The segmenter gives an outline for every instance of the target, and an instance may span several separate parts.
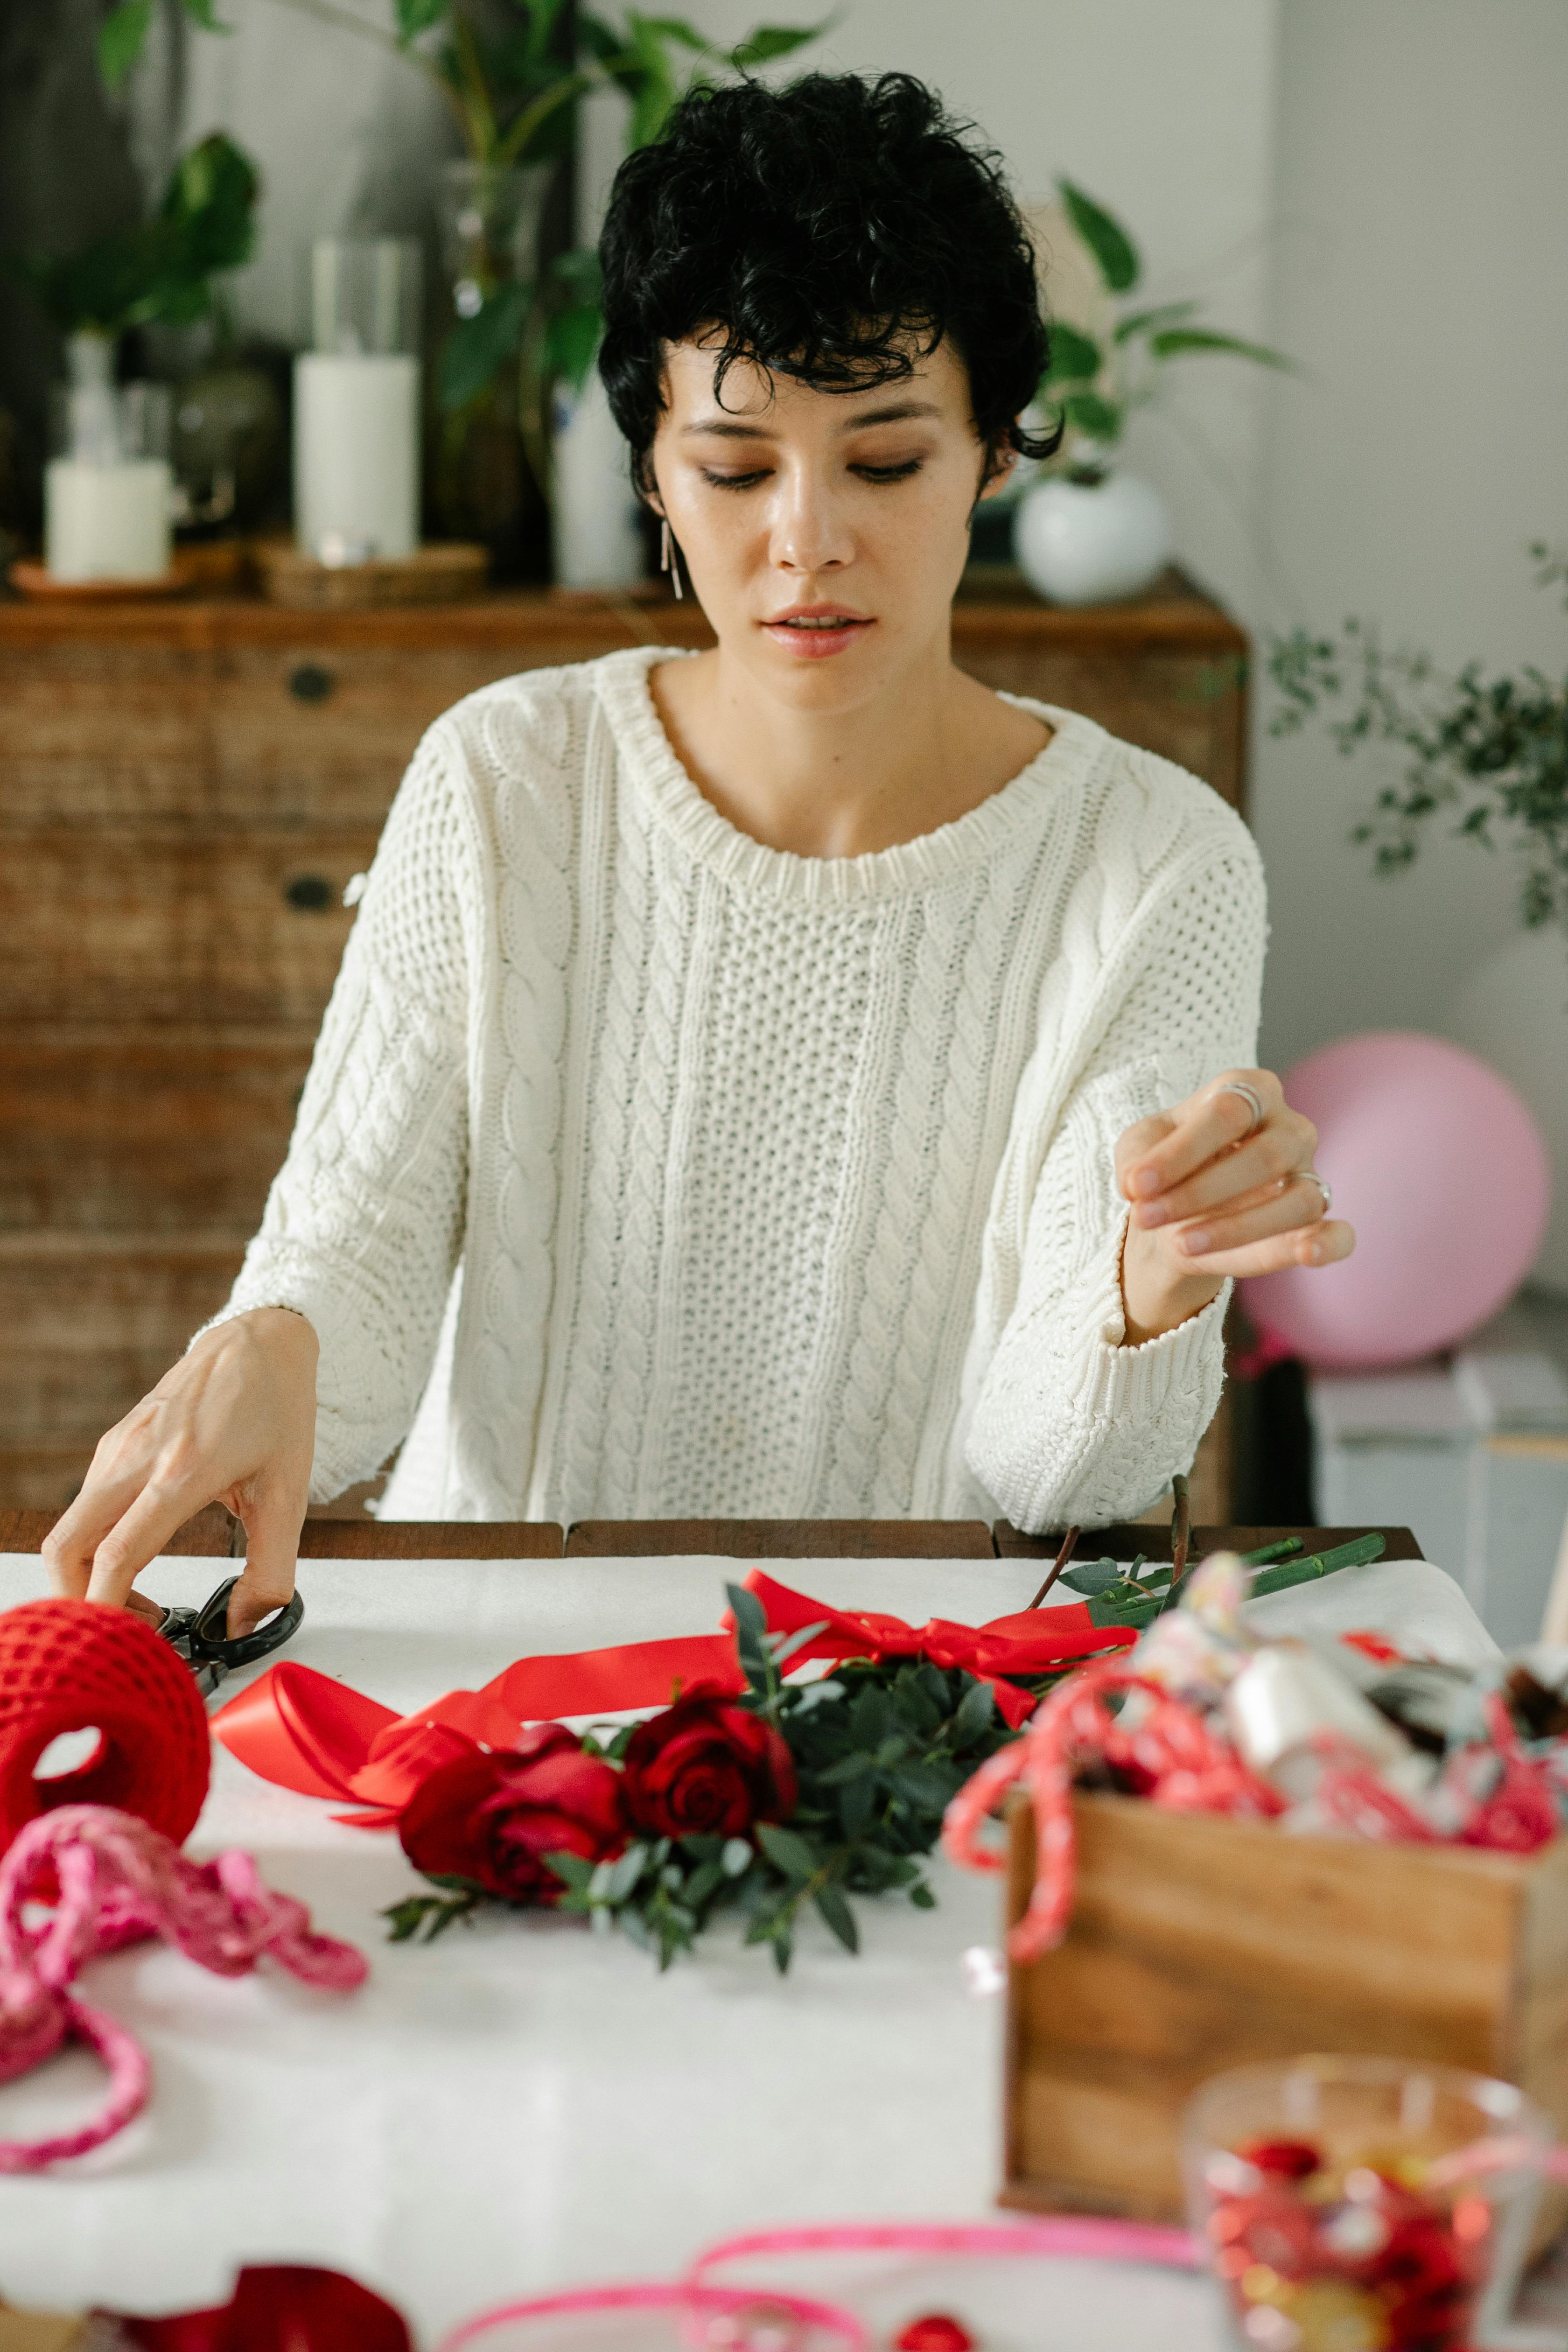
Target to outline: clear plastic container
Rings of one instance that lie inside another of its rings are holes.
[[[1515,2086],[1445,2066],[1369,2056],[1309,2056],[1221,2074],[1196,2093],[1184,2115],[1183,2161],[1190,2221],[1226,2299],[1233,2343],[1249,2352],[1441,2352],[1491,2340],[1516,2295],[1541,2186],[1530,2164],[1444,2184],[1436,2162],[1484,2140],[1504,2138],[1544,2150],[1553,2137],[1550,2118]]]

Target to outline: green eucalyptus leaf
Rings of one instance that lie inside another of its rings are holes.
[[[1049,359],[1044,382],[1048,385],[1091,379],[1098,375],[1103,364],[1103,352],[1091,337],[1059,320],[1049,327]]]
[[[995,1703],[990,1684],[975,1681],[965,1693],[953,1718],[952,1745],[961,1751],[982,1738],[990,1728]]]
[[[734,1618],[738,1634],[748,1637],[760,1648],[764,1644],[768,1631],[765,1612],[756,1594],[745,1586],[727,1583],[725,1587],[726,1597]]]
[[[586,1893],[594,1878],[595,1865],[581,1855],[564,1850],[546,1854],[543,1859],[548,1869],[571,1890]]]
[[[720,1857],[721,1864],[726,1878],[739,1878],[750,1867],[753,1857],[753,1848],[746,1839],[736,1837],[725,1841]]]
[[[1283,372],[1296,372],[1296,362],[1275,349],[1215,331],[1201,328],[1175,327],[1155,332],[1149,337],[1149,350],[1163,361],[1187,354],[1209,353],[1235,355]]]
[[[645,1843],[633,1843],[612,1866],[605,1891],[606,1899],[613,1905],[624,1904],[637,1887],[648,1858],[648,1849]]]
[[[871,1823],[876,1805],[876,1787],[872,1778],[865,1777],[845,1786],[840,1791],[838,1799],[839,1820],[845,1838],[852,1843],[860,1839]]]
[[[1125,229],[1106,211],[1068,180],[1058,178],[1058,186],[1065,208],[1075,229],[1093,254],[1107,286],[1113,292],[1126,292],[1138,281],[1141,266],[1136,248]]]
[[[1124,1580],[1125,1570],[1122,1564],[1107,1559],[1080,1563],[1064,1570],[1059,1581],[1071,1590],[1084,1596],[1100,1595]]]
[[[805,1841],[795,1832],[777,1824],[760,1822],[755,1826],[758,1843],[767,1858],[787,1877],[803,1882],[814,1876],[818,1867],[817,1859]]]
[[[859,1948],[858,1927],[851,1908],[837,1886],[828,1882],[816,1889],[813,1899],[822,1918],[839,1942],[853,1955]]]

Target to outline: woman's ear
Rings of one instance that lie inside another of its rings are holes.
[[[1017,451],[1008,445],[993,445],[987,451],[984,468],[977,496],[979,501],[997,495],[1007,484],[1017,462]]]

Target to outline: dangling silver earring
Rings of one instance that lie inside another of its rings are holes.
[[[661,519],[661,571],[670,576],[674,595],[677,601],[681,601],[683,596],[682,576],[678,551],[671,533],[668,519]]]

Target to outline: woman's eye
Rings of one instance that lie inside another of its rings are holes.
[[[724,489],[745,489],[753,487],[766,478],[765,469],[754,469],[750,471],[724,473],[705,467],[702,470],[703,478],[711,486]]]
[[[862,478],[872,483],[891,483],[910,478],[921,470],[921,459],[914,457],[895,465],[883,466],[858,465],[851,469]]]

